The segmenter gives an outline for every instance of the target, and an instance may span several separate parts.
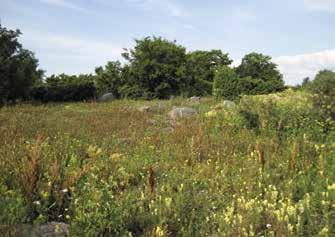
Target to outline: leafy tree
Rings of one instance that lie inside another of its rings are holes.
[[[251,91],[243,91],[244,94],[263,94],[275,92],[280,91],[284,89],[284,82],[280,73],[275,63],[271,62],[271,57],[258,53],[251,53],[244,56],[240,65],[236,69],[237,75],[238,73],[239,78],[244,78],[249,77],[248,81],[252,80],[256,80],[257,83],[251,83],[256,86],[252,88],[251,87]]]
[[[239,94],[238,87],[238,83],[239,83],[237,75],[233,69],[227,66],[222,66],[217,69],[217,70],[215,74],[213,86],[213,96],[217,99],[223,98],[230,99],[235,99]]]
[[[228,58],[228,54],[223,54],[221,50],[213,50],[209,51],[197,51],[191,52],[187,54],[187,85],[185,93],[187,96],[198,95],[198,96],[211,95],[212,91],[214,76],[216,68],[222,66],[231,64],[232,60]]]
[[[185,75],[186,51],[184,47],[177,45],[175,41],[171,42],[160,37],[147,37],[140,40],[135,40],[136,44],[134,48],[135,49],[127,50],[123,53],[123,57],[130,63],[125,69],[124,72],[126,83],[122,89],[126,96],[148,98],[167,98],[171,95],[179,95],[185,86]]]
[[[103,68],[104,67],[99,67],[95,69],[96,74],[95,79],[96,84],[97,88],[99,94],[103,94],[108,92],[113,93],[114,96],[119,97],[120,95],[120,88],[122,85],[122,69],[121,64],[118,60],[114,62],[108,62],[106,66]]]
[[[333,120],[334,122],[335,118],[335,72],[328,70],[323,70],[318,73],[313,81],[308,83],[310,84],[306,87],[313,93],[314,102],[316,106],[319,110],[325,117],[325,119],[330,118],[334,119]]]
[[[34,83],[41,80],[43,73],[43,71],[37,69],[38,65],[38,60],[34,56],[32,52],[23,48],[21,44],[17,41],[21,33],[19,30],[10,30],[0,25],[0,104],[2,104],[19,99],[27,99],[29,95],[30,91]]]

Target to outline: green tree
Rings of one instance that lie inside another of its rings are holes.
[[[42,80],[43,71],[37,69],[38,65],[38,60],[34,56],[32,52],[23,48],[21,44],[17,41],[21,33],[19,30],[10,30],[0,25],[0,104],[2,104],[19,99],[26,99],[29,97],[30,91],[35,82]]]
[[[124,79],[127,83],[122,88],[123,93],[127,96],[134,97],[140,97],[148,99],[155,98],[167,98],[171,95],[180,95],[182,88],[186,87],[185,78],[186,51],[184,47],[177,45],[175,41],[172,42],[160,37],[147,37],[140,40],[135,40],[136,44],[134,48],[135,49],[127,50],[121,55],[130,63],[124,68]]]
[[[114,62],[108,62],[104,68],[103,67],[99,67],[95,69],[96,74],[95,79],[96,84],[98,92],[100,95],[108,92],[113,93],[114,96],[119,97],[120,95],[120,88],[122,85],[122,69],[121,64],[118,60]]]
[[[244,78],[249,77],[248,82],[250,79],[256,80],[257,83],[250,83],[255,85],[255,87],[252,87],[250,91],[240,91],[246,94],[263,94],[275,92],[280,91],[284,89],[284,82],[281,74],[278,69],[276,64],[271,61],[271,57],[258,53],[251,53],[244,56],[240,65],[236,69],[237,74],[240,78]]]
[[[187,85],[185,93],[188,96],[196,95],[200,96],[211,95],[212,91],[215,71],[218,67],[226,65],[230,65],[232,61],[228,56],[228,54],[223,54],[221,50],[212,50],[210,51],[197,51],[191,52],[187,54],[187,69],[186,73],[187,81]]]
[[[215,74],[213,86],[213,95],[215,99],[219,99],[223,98],[232,100],[236,98],[239,94],[238,85],[238,79],[237,75],[233,69],[227,66],[222,66],[217,69],[217,70]]]
[[[325,119],[330,118],[334,121],[335,119],[335,72],[328,70],[323,70],[318,73],[313,81],[308,84],[307,88],[313,93],[314,103],[320,112],[324,115]]]

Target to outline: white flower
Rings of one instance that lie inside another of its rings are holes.
[[[38,205],[42,204],[39,202],[41,201],[34,201],[33,204]]]
[[[271,224],[267,224],[266,227],[267,229],[268,227],[268,229],[272,227],[272,225]]]
[[[68,191],[68,189],[66,188],[60,191],[63,193],[67,193]]]

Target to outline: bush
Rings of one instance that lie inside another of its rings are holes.
[[[314,94],[313,97],[314,104],[318,110],[318,111],[322,113],[325,119],[325,120],[330,119],[335,120],[335,72],[334,72],[327,70],[323,70],[325,71],[320,71],[316,76],[314,81],[310,82],[308,85],[308,89]]]
[[[92,82],[86,82],[86,83],[63,85],[46,86],[48,85],[37,86],[33,89],[31,93],[31,98],[36,101],[47,102],[61,102],[78,101],[91,100],[96,97],[96,88]]]
[[[239,94],[237,88],[238,90],[238,79],[236,74],[234,70],[227,66],[222,66],[216,71],[214,79],[213,88],[213,96],[217,99],[223,98],[228,99],[235,99]]]

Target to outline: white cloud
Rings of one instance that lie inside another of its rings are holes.
[[[304,0],[304,3],[307,8],[307,9],[311,10],[320,11],[335,11],[335,0]]]
[[[335,70],[335,49],[327,50],[308,54],[304,54],[291,56],[285,56],[277,57],[273,58],[273,61],[278,64],[280,71],[283,73],[285,82],[289,85],[295,85],[302,82],[303,78],[308,77],[313,79],[316,73],[320,70],[327,69],[331,70]]]
[[[58,7],[67,8],[73,10],[84,12],[88,12],[88,10],[77,5],[70,2],[66,0],[40,0],[41,2],[54,6]]]
[[[27,45],[32,51],[36,52],[36,55],[40,62],[41,68],[47,70],[47,75],[62,73],[62,72],[71,74],[84,73],[92,73],[95,67],[105,65],[107,61],[116,60],[121,60],[122,46],[116,43],[103,41],[99,41],[95,39],[81,38],[68,35],[51,34],[40,32],[29,31],[29,33],[22,34],[22,40],[24,41],[24,45]]]

